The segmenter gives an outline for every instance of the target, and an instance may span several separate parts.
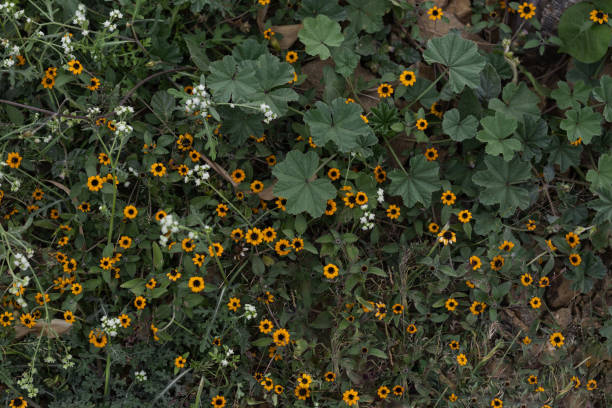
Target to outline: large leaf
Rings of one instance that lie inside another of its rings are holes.
[[[315,179],[315,177],[319,162],[319,157],[313,150],[309,151],[305,154],[298,151],[293,150],[289,152],[284,160],[275,166],[272,173],[278,180],[274,188],[274,194],[287,199],[286,209],[291,214],[298,214],[303,212],[307,212],[313,217],[318,217],[324,213],[327,201],[336,195],[336,190],[333,186],[328,178]]]
[[[296,11],[295,16],[298,19],[302,20],[307,17],[315,17],[318,15],[325,15],[336,21],[342,21],[346,19],[346,13],[345,8],[339,5],[337,1],[321,0],[302,0],[300,3],[300,8]]]
[[[580,102],[585,103],[588,101],[592,89],[582,81],[579,81],[574,84],[573,89],[570,88],[567,82],[559,81],[557,84],[557,88],[551,92],[551,97],[556,100],[558,108],[567,109],[571,107],[576,109],[580,107]]]
[[[477,93],[482,100],[488,100],[497,97],[501,91],[501,79],[497,73],[495,69],[492,64],[487,63],[485,67],[480,74],[480,84],[476,90]]]
[[[584,107],[580,109],[572,109],[566,112],[566,119],[562,120],[560,124],[560,127],[567,132],[567,136],[572,142],[582,138],[582,142],[585,144],[589,144],[594,136],[597,136],[601,134],[601,115],[589,107]]]
[[[229,135],[229,140],[232,145],[237,146],[241,145],[248,140],[251,135],[259,137],[264,131],[261,115],[252,115],[251,112],[236,108],[232,109],[228,107],[228,108],[219,109],[224,119],[222,133]]]
[[[420,203],[427,208],[431,203],[431,197],[432,193],[440,189],[441,185],[438,173],[439,171],[439,166],[437,162],[428,162],[423,155],[418,155],[410,159],[410,163],[407,174],[400,170],[393,170],[388,174],[392,181],[388,190],[389,194],[394,195],[399,195],[403,198],[404,205],[410,208]]]
[[[341,32],[341,28],[339,24],[328,17],[324,15],[318,15],[316,18],[306,17],[303,22],[304,26],[298,34],[299,39],[306,47],[306,51],[309,55],[318,56],[323,60],[329,58],[330,54],[329,47],[338,47],[343,42],[344,38]]]
[[[530,164],[522,161],[517,157],[508,162],[499,157],[486,156],[483,161],[488,169],[479,171],[471,178],[474,183],[484,188],[480,193],[479,197],[481,203],[489,205],[499,204],[500,208],[499,212],[503,216],[511,215],[517,207],[524,209],[528,208],[529,204],[529,195],[527,190],[518,184],[528,181],[530,178],[531,169]]]
[[[612,78],[607,75],[600,77],[600,86],[594,89],[594,97],[599,101],[605,103],[604,112],[605,121],[612,122]]]
[[[600,60],[606,54],[612,35],[612,31],[607,24],[596,24],[589,20],[589,14],[595,7],[588,2],[581,2],[566,9],[560,19],[558,27],[559,38],[562,40],[561,52],[566,52],[579,61],[586,63],[593,63]]]
[[[465,118],[461,119],[459,110],[455,109],[455,108],[445,112],[442,124],[444,133],[448,134],[453,140],[460,142],[475,137],[478,125],[478,120],[473,116],[468,114]]]
[[[492,156],[496,156],[503,154],[504,160],[508,161],[512,159],[515,151],[519,151],[522,145],[518,139],[512,136],[517,128],[518,122],[513,118],[499,112],[496,112],[494,117],[489,115],[481,120],[482,130],[477,133],[477,139],[486,144],[486,152]]]
[[[375,33],[381,31],[383,27],[382,17],[388,4],[386,0],[379,0],[375,1],[367,0],[348,0],[349,5],[347,9],[348,11],[348,18],[351,23],[356,26],[358,30],[363,30],[369,33]]]
[[[517,136],[523,145],[523,158],[529,160],[535,157],[538,162],[541,160],[541,150],[549,146],[550,140],[547,135],[548,131],[548,126],[546,121],[542,119],[537,119],[526,115],[523,122],[519,122],[517,132]]]
[[[607,188],[600,191],[594,192],[600,197],[587,203],[588,207],[596,211],[596,215],[593,219],[593,224],[597,225],[602,223],[608,221],[612,222],[612,187],[608,186]]]
[[[612,154],[604,154],[599,157],[597,170],[589,170],[586,176],[587,181],[591,182],[591,190],[600,190],[612,187]]]
[[[480,74],[486,63],[485,58],[478,53],[478,48],[474,42],[464,39],[456,34],[452,33],[441,37],[430,39],[427,44],[427,48],[423,54],[425,61],[430,64],[435,63],[439,63],[449,68],[449,80],[451,88],[455,93],[460,93],[466,85],[470,88],[477,88],[480,84]]]
[[[578,166],[580,163],[580,156],[583,149],[581,145],[577,146],[573,146],[560,138],[556,136],[551,136],[550,145],[548,150],[549,154],[548,164],[556,164],[560,166],[560,170],[564,172],[568,170],[570,166]]]
[[[232,56],[225,56],[222,60],[211,63],[210,68],[211,74],[208,79],[208,85],[217,101],[222,102],[227,102],[231,100],[234,102],[239,102],[247,100],[255,91],[255,73],[256,69],[253,61],[245,61],[239,64]]]
[[[360,105],[345,102],[343,98],[338,98],[332,101],[330,105],[320,101],[316,102],[315,108],[308,111],[304,116],[304,121],[309,127],[314,143],[320,145],[324,145],[330,140],[337,144],[338,148],[341,152],[350,152],[359,149],[364,149],[375,144],[377,140],[370,127],[360,118],[361,110]]]
[[[489,101],[488,107],[496,111],[501,112],[519,121],[523,120],[523,115],[538,117],[540,116],[538,105],[539,100],[537,96],[529,90],[524,82],[520,82],[518,86],[514,83],[510,82],[504,88],[502,94],[503,101],[496,98]]]
[[[298,95],[294,90],[286,87],[293,78],[294,69],[291,65],[285,62],[281,62],[278,58],[268,53],[260,56],[257,60],[256,65],[255,82],[254,86],[257,91],[249,97],[253,101],[262,101],[269,105],[274,112],[280,115],[284,114],[288,111],[287,102],[298,100]]]
[[[204,71],[208,69],[210,63],[208,58],[205,52],[205,48],[201,44],[205,41],[206,35],[206,31],[201,31],[199,34],[185,35],[183,37],[188,48],[191,59],[194,63],[199,69]]]

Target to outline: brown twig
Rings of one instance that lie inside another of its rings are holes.
[[[0,103],[2,103],[34,111],[48,115],[64,117],[75,119],[88,120],[87,116],[69,115],[60,113],[49,110],[36,107],[29,105],[27,105],[12,101],[3,99],[0,99]]]

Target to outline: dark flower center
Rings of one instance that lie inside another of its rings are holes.
[[[433,17],[434,16],[437,16],[438,14],[438,10],[434,9],[432,12]]]
[[[452,232],[448,231],[444,233],[444,237],[445,239],[450,240],[452,237]]]
[[[596,18],[599,19],[603,19],[604,15],[604,13],[600,11],[599,10],[596,14]]]

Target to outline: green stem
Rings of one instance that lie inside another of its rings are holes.
[[[109,393],[110,373],[111,362],[110,357],[110,351],[109,353],[107,349],[107,355],[105,373],[105,375],[104,396],[107,397]]]
[[[404,167],[403,167],[402,163],[392,147],[386,137],[383,137],[385,140],[386,145],[389,150],[396,161],[402,170],[407,176],[408,174]]]
[[[413,104],[417,102],[432,89],[433,89],[438,82],[442,79],[447,71],[448,70],[444,70],[440,75],[440,76],[433,81],[418,97],[405,108],[405,110],[409,109]]]

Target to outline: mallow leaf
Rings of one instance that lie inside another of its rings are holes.
[[[410,159],[409,166],[407,170],[407,174],[400,170],[394,170],[389,173],[390,180],[392,180],[388,190],[390,195],[400,195],[405,205],[410,209],[419,203],[426,207],[430,205],[432,193],[440,189],[441,185],[439,177],[439,166],[437,162],[430,162],[421,154]]]
[[[286,209],[291,214],[299,214],[303,212],[307,212],[313,217],[318,217],[324,213],[326,207],[327,201],[336,196],[336,190],[328,178],[316,178],[316,173],[319,162],[319,157],[315,152],[311,150],[306,153],[302,153],[293,149],[287,155],[285,159],[274,167],[272,173],[278,180],[273,191],[276,196],[283,197],[287,199]]]
[[[479,194],[480,203],[488,205],[500,204],[499,214],[503,216],[508,216],[512,214],[518,206],[523,209],[528,208],[530,203],[528,190],[519,185],[530,180],[531,172],[530,164],[522,161],[517,157],[510,161],[506,161],[499,157],[487,156],[483,159],[487,169],[476,172],[472,178],[473,183],[485,188]]]
[[[360,117],[362,111],[359,105],[351,103],[347,104],[343,98],[337,98],[329,105],[320,101],[316,102],[315,108],[308,111],[304,116],[304,121],[309,127],[314,143],[320,145],[324,145],[330,140],[337,144],[339,151],[346,153],[363,149],[363,153],[369,156],[369,151],[368,147],[377,143],[377,139],[372,130]]]
[[[325,15],[320,14],[315,18],[308,17],[303,20],[303,28],[299,31],[298,36],[300,40],[305,46],[308,54],[314,56],[318,56],[323,60],[330,58],[330,52],[329,47],[336,47],[340,46],[344,39],[342,34],[340,25]]]
[[[496,112],[494,117],[489,115],[481,120],[482,130],[477,133],[477,139],[487,144],[485,150],[489,155],[496,156],[502,154],[506,162],[512,159],[515,151],[520,151],[522,144],[517,138],[513,137],[514,133],[517,128],[518,122],[513,118],[499,112]]]
[[[607,153],[603,154],[599,157],[597,170],[589,170],[586,175],[586,180],[592,183],[590,188],[592,191],[597,190],[601,190],[607,188],[612,188],[612,155]]]
[[[601,115],[589,107],[584,107],[579,109],[572,109],[566,112],[566,118],[560,122],[560,127],[567,132],[568,139],[573,142],[581,138],[584,144],[588,144],[591,142],[592,138],[601,134]]]
[[[445,112],[442,124],[444,133],[448,134],[453,140],[460,142],[472,138],[476,135],[476,131],[478,127],[478,121],[474,116],[468,115],[462,119],[459,110],[455,108]]]
[[[423,54],[425,61],[430,64],[435,63],[441,64],[449,68],[449,81],[452,91],[459,94],[466,86],[473,89],[479,87],[480,83],[480,74],[486,64],[486,60],[483,56],[479,54],[477,46],[473,41],[467,40],[454,33],[450,33],[444,36],[430,39],[427,44],[427,48]]]

